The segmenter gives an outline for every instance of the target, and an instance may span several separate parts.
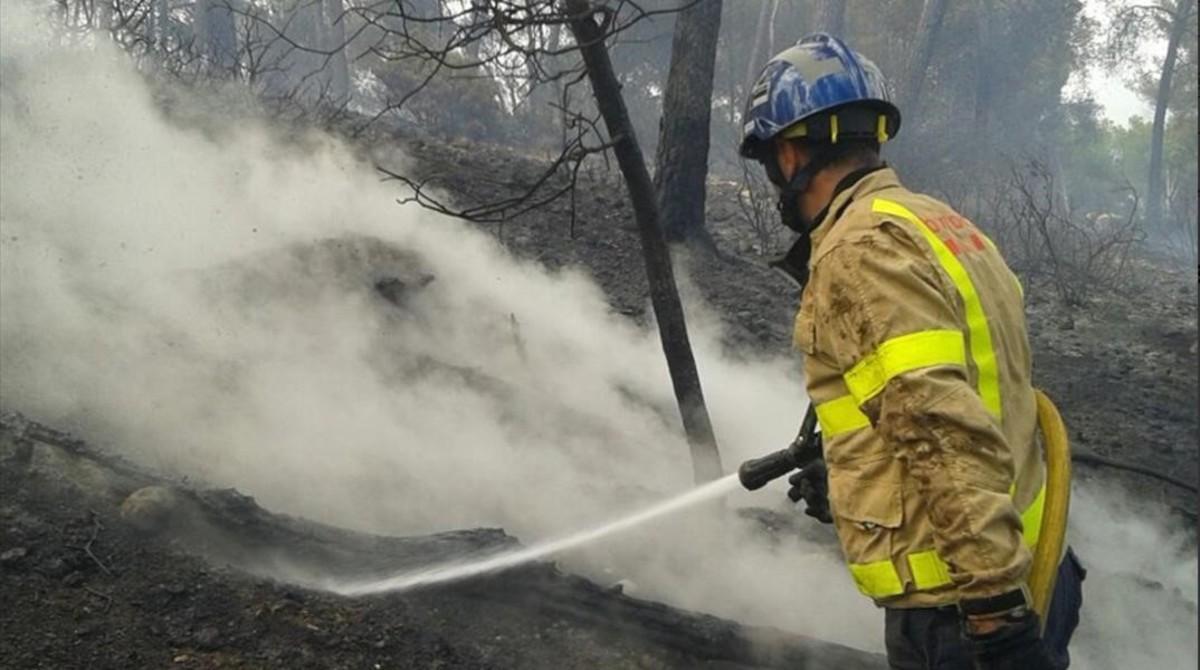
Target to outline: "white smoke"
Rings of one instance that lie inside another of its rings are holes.
[[[203,115],[184,127],[165,118],[142,77],[110,45],[67,46],[29,17],[21,2],[2,6],[0,119],[0,404],[98,440],[145,464],[252,495],[266,508],[365,531],[404,534],[499,525],[528,543],[613,517],[690,486],[691,471],[657,337],[611,312],[600,289],[578,271],[553,272],[514,259],[486,235],[459,222],[395,203],[397,191],[377,177],[355,149],[315,132],[286,140],[257,120]],[[796,536],[769,541],[750,525],[723,523],[704,511],[664,521],[563,557],[569,567],[601,577],[633,580],[643,595],[716,614],[872,649],[882,649],[882,616],[855,591],[834,549]],[[1160,613],[1156,591],[1120,580],[1138,546],[1112,547],[1115,519],[1159,542],[1137,574],[1181,591],[1186,611],[1139,638],[1097,606],[1086,609],[1080,657],[1091,667],[1112,667],[1111,640],[1129,657],[1154,654],[1164,668],[1194,664],[1195,548],[1163,553],[1164,534],[1123,511],[1091,517],[1088,503],[1079,506],[1077,544],[1089,567],[1088,604],[1117,602],[1107,585],[1118,584],[1123,605]],[[727,360],[711,317],[692,336],[726,467],[788,444],[805,401],[796,360]],[[374,283],[392,277],[408,287],[396,307],[374,292]],[[736,503],[782,506],[777,492],[737,496]]]
[[[1074,668],[1196,668],[1200,647],[1197,642],[1197,556],[1194,534],[1181,528],[1170,529],[1160,507],[1132,502],[1125,492],[1096,483],[1075,487],[1071,505],[1070,538],[1089,572],[1084,583],[1084,610],[1072,649]]]

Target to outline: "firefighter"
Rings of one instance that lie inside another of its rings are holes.
[[[809,513],[834,524],[855,585],[885,610],[885,643],[891,668],[969,668],[1037,670],[1068,667],[1067,644],[1077,622],[1083,571],[1069,549],[1062,562],[1044,633],[1025,586],[1040,528],[1045,475],[1036,429],[1036,409],[1021,287],[992,242],[973,223],[934,198],[907,190],[878,152],[900,129],[900,111],[891,103],[879,68],[836,38],[818,32],[769,60],[751,91],[743,121],[742,156],[759,161],[778,190],[782,223],[800,235],[788,254],[776,264],[803,286],[793,342],[804,354],[806,385],[820,424],[824,461],[793,476],[790,497],[807,501]]]

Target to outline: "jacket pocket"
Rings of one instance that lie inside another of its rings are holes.
[[[885,456],[859,460],[829,468],[830,499],[835,525],[851,575],[860,591],[876,600],[902,594],[906,589],[895,563],[896,543],[904,519],[900,464],[889,454]]]
[[[880,527],[890,529],[899,528],[903,522],[904,512],[903,508],[901,464],[890,454],[868,457],[831,465],[829,469],[829,495],[834,515],[844,521],[844,525],[867,531]]]

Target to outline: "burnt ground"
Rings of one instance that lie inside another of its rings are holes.
[[[491,549],[514,541],[499,530],[468,530],[421,538],[382,538],[354,534],[272,514],[232,491],[202,491],[118,462],[80,442],[9,416],[0,435],[0,630],[0,668],[223,667],[621,668],[882,667],[881,659],[848,649],[631,598],[543,564],[488,579],[415,593],[353,600],[269,581],[244,559],[267,548],[289,561],[316,569],[362,569]],[[1156,263],[1143,269],[1155,278],[1134,298],[1108,294],[1069,312],[1056,306],[1045,287],[1027,286],[1036,378],[1060,404],[1077,449],[1136,462],[1194,482],[1197,475],[1196,277]],[[615,173],[586,179],[579,193],[573,232],[566,200],[489,229],[515,254],[554,267],[585,268],[608,295],[614,310],[643,323],[649,320],[646,288],[633,216]],[[748,235],[727,188],[717,186],[709,196],[717,254],[697,252],[682,260],[689,286],[725,322],[728,349],[786,353],[796,296],[791,286],[748,249]],[[493,198],[534,180],[541,164],[484,146],[408,143],[417,171],[446,173],[445,187],[466,202]],[[1130,490],[1195,514],[1193,494],[1148,478],[1079,465],[1080,477],[1114,477]],[[149,508],[120,511],[126,496],[147,486],[169,487]]]
[[[8,414],[0,427],[0,596],[6,605],[0,612],[0,668],[118,668],[141,667],[221,668],[303,667],[320,668],[767,668],[882,668],[880,657],[832,644],[638,600],[543,564],[507,571],[501,579],[485,578],[418,592],[351,599],[282,584],[254,576],[283,566],[316,574],[369,575],[406,565],[422,565],[508,547],[516,542],[497,528],[454,531],[426,537],[392,538],[357,534],[273,514],[233,490],[190,490],[186,484],[146,474],[71,437]]]
[[[1162,262],[1141,261],[1133,274],[1141,279],[1130,293],[1098,295],[1085,309],[1064,310],[1045,294],[1031,297],[1029,306],[1036,381],[1056,400],[1068,424],[1075,451],[1084,451],[1135,463],[1195,484],[1198,472],[1197,433],[1197,384],[1196,277],[1191,272],[1174,269]],[[1081,465],[1083,477],[1114,476],[1131,490],[1194,515],[1196,502],[1194,493],[1141,476],[1131,476],[1111,471],[1098,472],[1094,466]]]

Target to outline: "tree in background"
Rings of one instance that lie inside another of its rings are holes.
[[[900,106],[914,116],[919,116],[922,90],[928,77],[927,72],[936,49],[947,7],[947,0],[926,0],[922,4],[921,12],[914,35],[914,41],[908,58],[902,87],[899,92],[902,97],[899,101]]]
[[[1195,14],[1195,0],[1161,0],[1153,5],[1139,5],[1126,8],[1118,20],[1119,26],[1132,38],[1141,37],[1149,30],[1167,37],[1166,51],[1158,73],[1156,90],[1153,96],[1154,112],[1147,182],[1147,221],[1153,227],[1161,227],[1164,199],[1164,140],[1166,133],[1168,108],[1172,99],[1172,84],[1178,66],[1180,51],[1186,49],[1185,38],[1190,31],[1192,37],[1190,41],[1194,46],[1196,29]]]
[[[670,69],[667,79],[655,166],[655,181],[663,227],[668,240],[675,242],[696,241],[711,245],[705,224],[705,217],[714,72],[722,8],[722,0],[701,0],[679,12],[675,22]]]
[[[1160,0],[1156,3],[1131,5],[1123,1],[1114,3],[1115,20],[1106,45],[1108,62],[1120,67],[1132,68],[1140,93],[1153,105],[1154,113],[1150,131],[1148,157],[1145,162],[1146,221],[1151,231],[1174,247],[1186,248],[1194,259],[1196,235],[1195,179],[1196,175],[1196,92],[1197,28],[1195,0]],[[1138,45],[1152,37],[1166,38],[1165,51],[1161,63],[1146,65],[1138,55]]]
[[[818,0],[813,13],[810,32],[821,31],[840,37],[846,34],[847,1],[843,0]]]
[[[196,43],[194,48],[211,62],[213,69],[218,72],[233,73],[237,65],[237,47],[235,15],[229,3],[210,0],[197,0],[194,7],[193,28]]]

